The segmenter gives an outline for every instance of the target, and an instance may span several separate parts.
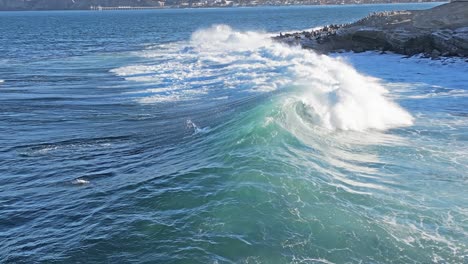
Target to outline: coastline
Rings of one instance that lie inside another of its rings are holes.
[[[265,8],[272,7],[270,8],[293,7],[323,7],[356,6],[390,5],[413,4],[425,4],[432,3],[437,4],[450,3],[446,1],[426,1],[419,2],[410,1],[398,2],[389,2],[356,3],[328,4],[309,4],[305,3],[295,4],[255,4],[235,5],[215,6],[179,6],[175,5],[171,6],[102,6],[102,10],[97,7],[99,6],[90,6],[82,8],[21,8],[11,9],[0,6],[0,12],[12,12],[35,11],[130,11],[155,10],[188,9],[220,9],[243,8]]]
[[[455,1],[424,10],[389,11],[373,13],[352,23],[337,25],[329,25],[309,31],[280,34],[272,39],[288,44],[299,45],[307,49],[312,49],[320,53],[326,53],[348,51],[361,52],[368,51],[393,52],[409,56],[420,54],[435,59],[442,57],[468,57],[468,3],[463,1]]]

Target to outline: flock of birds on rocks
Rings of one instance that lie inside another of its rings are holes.
[[[394,16],[399,15],[410,14],[410,12],[406,11],[383,11],[379,12],[373,12],[371,13],[367,16],[355,22],[355,24],[359,24],[364,23],[372,19],[377,18],[384,18],[383,22],[384,21],[389,22],[389,20],[393,20],[394,18]]]
[[[330,36],[335,35],[338,29],[347,25],[348,24],[332,24],[316,30],[310,31],[311,32],[306,31],[291,33],[284,33],[286,34],[280,33],[280,34],[277,38],[281,39],[286,38],[290,38],[299,39],[303,38],[320,40],[321,38]]]
[[[284,33],[286,34],[281,33],[274,39],[290,39],[292,38],[298,40],[302,38],[313,39],[319,41],[323,38],[329,37],[337,34],[337,30],[343,27],[350,25],[349,23],[347,24],[332,24],[316,30],[310,31],[311,32],[306,31],[291,33]],[[381,12],[374,12],[354,23],[360,23],[365,22],[375,17],[392,17],[392,16],[404,13],[404,11],[385,11]]]

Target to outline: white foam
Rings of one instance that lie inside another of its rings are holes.
[[[464,90],[458,89],[453,89],[455,90],[441,91],[435,91],[424,94],[414,95],[407,96],[407,98],[416,99],[439,98],[444,98],[448,97],[452,98],[461,97],[468,97],[468,92]]]
[[[161,103],[166,102],[172,102],[184,100],[184,99],[183,95],[179,94],[173,94],[163,95],[155,94],[157,95],[147,96],[142,98],[137,101],[143,104]]]
[[[201,52],[214,51],[214,52],[225,51],[255,51],[265,46],[265,44],[271,42],[267,34],[250,31],[241,32],[233,30],[232,28],[226,25],[216,25],[209,28],[196,31],[191,38],[192,45]]]
[[[79,178],[74,180],[73,179],[72,184],[79,185],[85,185],[90,183],[89,181],[84,179]]]
[[[291,67],[296,79],[296,85],[302,88],[302,93],[296,96],[293,100],[302,102],[313,121],[328,129],[357,130],[375,129],[382,130],[402,126],[412,125],[412,117],[404,110],[396,104],[387,96],[388,92],[377,79],[365,76],[359,73],[353,68],[339,59],[335,59],[325,56],[320,56],[310,52],[299,57],[298,51],[287,51],[287,55],[295,55],[294,65]]]
[[[206,133],[207,133],[211,130],[210,129],[209,127],[201,128],[196,125],[192,120],[188,119],[187,121],[186,119],[186,127],[189,129],[193,130],[193,134]]]
[[[216,25],[209,28],[196,31],[189,42],[180,42],[176,45],[155,46],[152,50],[147,50],[142,53],[142,57],[149,59],[148,63],[123,67],[111,71],[131,81],[151,83],[163,87],[147,89],[145,97],[137,100],[142,103],[157,103],[193,99],[209,93],[210,89],[233,89],[240,91],[265,93],[293,86],[297,88],[288,98],[303,104],[314,118],[313,122],[328,129],[353,130],[363,130],[372,129],[383,130],[395,127],[412,125],[412,117],[389,98],[388,92],[378,80],[359,73],[352,67],[340,59],[316,54],[297,47],[287,46],[273,41],[268,34],[249,31],[244,32],[236,31],[225,25]],[[205,89],[202,93],[193,92]],[[286,102],[285,106],[292,105]]]

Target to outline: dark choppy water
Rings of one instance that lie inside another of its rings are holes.
[[[468,165],[467,62],[454,60],[442,62],[368,53],[328,57],[271,42],[268,34],[352,21],[377,10],[427,8],[435,4],[399,5],[133,11],[123,12],[0,12],[0,263],[116,263],[137,262],[160,263],[467,263],[468,247]]]

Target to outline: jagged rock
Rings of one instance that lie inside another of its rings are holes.
[[[432,59],[436,59],[440,57],[441,53],[441,52],[435,49],[431,52],[431,57]]]
[[[322,53],[344,50],[359,52],[370,50],[391,51],[410,56],[421,53],[431,57],[446,56],[455,56],[468,57],[468,2],[451,2],[428,10],[410,11],[397,11],[374,13],[354,23],[338,26],[328,26],[315,31],[303,33],[294,33],[305,37],[294,39],[284,39],[284,36],[275,38],[289,43],[301,44],[304,48],[310,48]]]

